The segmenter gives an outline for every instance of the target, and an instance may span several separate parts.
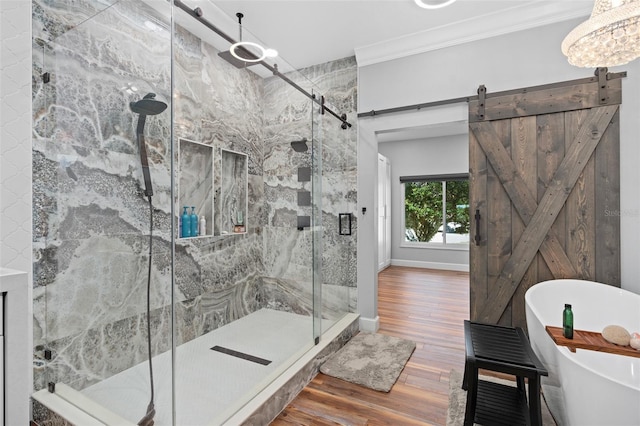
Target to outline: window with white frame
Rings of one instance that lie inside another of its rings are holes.
[[[405,244],[412,244],[421,245],[421,243],[454,244],[468,245],[470,221],[469,214],[469,183],[467,174],[456,174],[454,175],[420,176],[410,176],[400,177],[402,189],[402,204],[405,234]]]

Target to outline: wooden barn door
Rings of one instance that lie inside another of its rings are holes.
[[[556,278],[576,278],[592,280],[620,286],[619,163],[619,122],[618,109],[621,102],[621,74],[606,74],[606,68],[599,77],[484,96],[482,85],[479,90],[479,100],[470,102],[469,116],[470,138],[470,203],[471,227],[470,270],[471,320],[526,327],[524,295],[528,288],[539,282]]]

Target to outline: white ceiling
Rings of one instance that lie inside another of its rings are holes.
[[[459,42],[508,32],[544,24],[589,15],[594,0],[460,0],[445,8],[433,10],[420,8],[411,0],[213,0],[214,4],[234,20],[237,12],[244,13],[243,25],[265,45],[279,51],[281,57],[297,69],[312,65],[323,63],[357,54],[359,66],[365,65]],[[210,0],[184,0],[189,5],[207,4]],[[238,29],[234,29],[231,35],[236,36]]]

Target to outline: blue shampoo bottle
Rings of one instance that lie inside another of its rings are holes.
[[[191,227],[191,236],[193,237],[198,236],[198,226],[199,222],[197,214],[195,212],[195,206],[192,206],[191,209],[190,223]]]
[[[183,238],[187,238],[191,236],[191,217],[187,211],[188,207],[184,205],[182,217],[182,222],[181,237]]]

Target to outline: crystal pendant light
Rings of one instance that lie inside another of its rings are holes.
[[[622,65],[640,57],[640,0],[595,0],[592,14],[588,20],[579,25],[566,36],[561,46],[562,51],[568,58],[570,64],[581,67],[604,67]]]

